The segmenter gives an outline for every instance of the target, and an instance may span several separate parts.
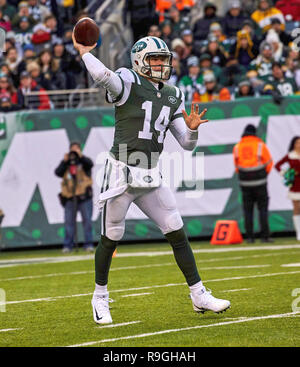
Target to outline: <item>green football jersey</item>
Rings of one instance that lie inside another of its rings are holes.
[[[297,87],[296,83],[294,79],[290,78],[275,79],[273,76],[269,76],[267,80],[267,84],[271,84],[275,90],[276,89],[282,96],[287,96],[295,94],[297,91]]]
[[[110,153],[118,160],[131,165],[138,165],[144,168],[151,168],[156,166],[160,155],[163,149],[163,145],[166,134],[170,124],[174,120],[182,116],[182,109],[184,109],[184,97],[182,92],[176,87],[161,83],[159,90],[146,78],[138,74],[131,69],[122,68],[116,72],[121,79],[123,86],[123,90],[117,100],[111,102],[115,102],[115,126],[114,141]]]

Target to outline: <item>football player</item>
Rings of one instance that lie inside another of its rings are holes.
[[[193,307],[196,312],[212,311],[219,313],[230,307],[230,301],[215,298],[203,285],[197,269],[195,261],[174,196],[170,188],[162,183],[157,163],[162,150],[166,132],[168,128],[182,147],[187,150],[193,150],[197,142],[199,126],[209,120],[204,119],[206,109],[199,113],[199,106],[192,105],[190,116],[186,113],[183,93],[176,87],[165,84],[171,75],[172,67],[172,55],[164,41],[156,37],[149,36],[141,39],[134,44],[131,50],[132,69],[121,68],[114,72],[109,69],[89,52],[97,45],[85,46],[77,43],[73,34],[73,42],[93,80],[106,89],[106,100],[115,105],[115,127],[114,142],[105,165],[105,173],[100,198],[102,204],[101,227],[101,238],[95,253],[95,289],[92,299],[93,316],[96,323],[101,324],[113,323],[109,308],[108,276],[113,254],[124,233],[125,227],[125,217],[130,205],[134,202],[160,229],[172,247],[176,261],[188,284]]]

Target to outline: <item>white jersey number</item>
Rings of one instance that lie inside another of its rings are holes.
[[[145,115],[143,127],[143,130],[139,131],[138,138],[143,139],[151,140],[153,135],[154,134],[150,131],[152,116],[152,101],[145,101],[142,105],[142,109],[145,110]],[[158,137],[158,141],[159,143],[163,143],[165,132],[169,122],[170,116],[170,107],[166,106],[163,106],[159,115],[155,122],[154,121],[154,126],[155,130],[159,131],[160,133]]]

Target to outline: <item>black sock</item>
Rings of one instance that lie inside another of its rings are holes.
[[[201,280],[197,268],[194,256],[187,237],[185,232],[183,228],[182,229],[166,234],[165,236],[171,245],[173,249],[174,255],[177,263],[183,274],[184,275],[188,285],[191,286],[195,284]]]
[[[96,284],[101,285],[106,285],[108,282],[108,275],[112,259],[112,256],[117,246],[118,242],[111,240],[105,236],[101,236],[100,240],[95,253],[95,280]]]

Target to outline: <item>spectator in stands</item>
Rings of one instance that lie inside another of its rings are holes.
[[[246,76],[255,92],[255,95],[261,95],[264,87],[265,83],[263,80],[258,77],[258,74],[256,70],[249,70],[248,72],[247,70]]]
[[[26,67],[26,70],[29,74],[31,78],[35,83],[37,85],[42,87],[46,90],[50,90],[50,84],[49,80],[46,79],[46,80],[43,79],[41,73],[41,68],[39,64],[36,60],[29,62]]]
[[[7,51],[5,61],[9,68],[11,76],[13,79],[14,85],[16,85],[17,74],[18,66],[22,59],[23,58],[19,55],[16,47],[10,47]]]
[[[234,98],[237,99],[245,97],[253,97],[255,96],[255,92],[250,82],[247,78],[245,78],[241,80],[235,90]]]
[[[272,86],[275,91],[283,97],[292,95],[298,92],[298,88],[294,79],[292,78],[286,78],[282,69],[281,63],[275,62],[272,65],[272,75],[269,76],[266,80],[266,84],[268,84]]]
[[[219,81],[222,72],[222,68],[221,68],[217,65],[213,64],[212,60],[212,56],[208,53],[203,53],[200,57],[199,59],[200,71],[203,78],[203,74],[208,71],[212,71],[217,81]]]
[[[232,87],[236,86],[245,75],[246,73],[246,68],[242,65],[239,64],[237,60],[234,56],[230,56],[227,61],[226,65],[222,70],[222,72],[220,78],[220,83],[224,86],[228,87]]]
[[[203,92],[202,77],[200,74],[199,59],[195,56],[190,56],[187,60],[188,74],[183,76],[179,81],[178,86],[185,95],[185,101],[188,103],[199,102],[199,97]]]
[[[177,54],[180,62],[182,75],[184,75],[188,74],[187,59],[189,56],[189,52],[185,44],[182,39],[178,38],[175,39],[171,41],[171,50]]]
[[[173,39],[172,32],[171,22],[169,20],[165,20],[165,21],[161,23],[160,28],[161,26],[161,37],[166,43],[169,49],[171,48],[171,43]]]
[[[181,34],[181,38],[185,44],[187,50],[189,55],[194,55],[199,57],[200,55],[200,50],[196,47],[195,46],[193,34],[191,30],[189,29],[184,29]]]
[[[29,10],[29,14],[34,18],[37,23],[42,22],[44,21],[45,17],[51,13],[49,8],[41,4],[39,0],[28,0]]]
[[[17,102],[20,107],[24,109],[31,109],[46,110],[50,109],[50,101],[48,96],[45,90],[41,88],[37,84],[32,78],[28,72],[25,71],[20,74],[20,85],[17,91]],[[39,96],[24,96],[30,92],[39,92]]]
[[[289,189],[287,196],[292,201],[293,207],[293,221],[297,240],[300,241],[300,136],[294,136],[291,140],[287,155],[286,155],[276,163],[275,167],[277,171],[281,173],[281,175],[286,177],[285,184]],[[283,169],[284,165],[287,165],[287,169]],[[290,177],[287,177],[288,172],[290,173]]]
[[[78,54],[77,49],[76,51],[73,44],[72,37],[73,27],[69,25],[66,25],[64,28],[63,42],[67,51],[78,60],[79,63],[80,59],[78,56]]]
[[[258,9],[252,13],[251,18],[262,31],[264,33],[268,31],[271,27],[271,20],[275,18],[279,19],[281,23],[281,29],[284,30],[285,28],[285,22],[284,17],[281,11],[278,9],[272,6],[272,4],[271,0],[259,0],[258,3]]]
[[[0,9],[1,9],[4,16],[6,15],[8,18],[8,19],[12,20],[16,12],[16,8],[12,5],[6,0],[0,0]]]
[[[31,44],[32,34],[33,36],[32,27],[28,17],[24,16],[24,17],[19,18],[19,23],[15,26],[14,31],[15,29],[15,37],[16,45],[19,45],[20,48],[25,46],[26,45]]]
[[[93,204],[92,200],[93,196],[92,183],[92,171],[93,163],[91,159],[82,154],[80,144],[79,142],[71,142],[69,152],[65,154],[63,159],[55,170],[55,174],[62,179],[60,198],[61,203],[64,208],[65,218],[65,234],[63,250],[64,254],[73,250],[74,245],[76,226],[76,219],[78,210],[82,216],[85,241],[84,247],[86,251],[93,251],[92,220]]]
[[[282,61],[282,60],[284,49],[283,43],[280,41],[279,36],[273,29],[271,29],[267,32],[265,40],[272,45],[273,52],[272,53],[273,59],[276,61]]]
[[[280,0],[276,2],[276,8],[280,10],[286,18],[289,18],[289,21],[300,21],[300,0]]]
[[[241,8],[241,4],[240,0],[231,0],[229,3],[228,10],[224,18],[223,25],[224,32],[226,36],[231,37],[236,37],[237,32],[242,29],[243,22],[247,19],[243,14]]]
[[[127,23],[127,17],[130,13],[130,23],[133,33],[133,41],[135,42],[142,37],[147,35],[146,33],[150,26],[154,24],[158,24],[158,20],[156,16],[155,5],[155,0],[126,0],[125,5],[123,11],[123,22],[125,26]]]
[[[54,58],[57,62],[61,71],[65,74],[66,78],[66,89],[75,89],[81,79],[83,75],[83,70],[80,62],[67,51],[63,42],[61,39],[56,39],[56,41],[54,42],[52,50]]]
[[[152,36],[160,38],[162,34],[161,30],[157,24],[154,24],[150,26],[148,32],[148,36]]]
[[[0,95],[4,95],[8,96],[12,99],[15,104],[16,102],[16,90],[11,79],[5,74],[0,74]]]
[[[35,49],[38,53],[44,49],[46,47],[50,47],[51,43],[51,33],[49,29],[47,29],[45,25],[41,23],[39,23],[34,26],[33,30],[33,34],[31,40],[34,45]]]
[[[268,148],[261,139],[256,136],[256,129],[254,125],[248,124],[244,131],[241,140],[234,146],[233,153],[235,167],[238,174],[242,195],[246,234],[248,243],[255,243],[255,238],[253,228],[254,207],[256,203],[259,212],[259,216],[261,233],[261,241],[268,243],[273,242],[270,238],[270,234],[268,220],[268,202],[269,202],[267,186],[267,178],[273,166],[273,161]]]
[[[50,31],[51,37],[51,42],[53,43],[58,36],[57,35],[57,21],[54,15],[52,14],[46,16],[43,24],[44,24],[48,31]]]
[[[7,15],[5,15],[4,16],[3,11],[0,7],[0,28],[4,29],[7,32],[9,32],[12,28],[11,22]]]
[[[11,75],[10,70],[8,66],[5,62],[1,62],[0,65],[0,75],[5,75],[9,78],[11,78]]]
[[[258,56],[251,62],[249,68],[256,71],[258,75],[258,77],[263,79],[272,74],[273,53],[273,49],[271,44],[265,41],[263,41],[260,46],[260,52]]]
[[[66,77],[64,73],[60,69],[58,60],[54,58],[50,49],[46,49],[41,52],[37,61],[39,64],[41,72],[40,74],[41,78],[41,82],[40,85],[47,90],[62,90],[66,89]]]
[[[231,95],[229,90],[225,87],[222,86],[218,84],[216,78],[213,73],[214,72],[208,71],[203,75],[203,80],[205,88],[205,92],[200,95],[199,98],[199,102],[203,103],[215,101],[227,101],[231,99]]]
[[[239,64],[245,67],[246,68],[248,68],[249,64],[257,57],[258,53],[258,51],[254,43],[251,38],[251,35],[246,31],[240,30],[242,31],[237,32],[237,40],[234,46],[231,47],[230,54],[235,57],[234,58],[238,60]]]
[[[286,33],[282,28],[282,24],[280,20],[281,19],[275,18],[271,20],[271,27],[269,31],[273,30],[278,34],[280,41],[284,44],[282,45],[288,46],[289,43],[292,42],[293,39],[290,34]]]
[[[261,32],[256,28],[255,30],[255,23],[250,19],[246,19],[243,23],[241,30],[242,31],[248,32],[254,45],[258,50],[259,48],[259,46],[262,41],[262,37]]]
[[[20,106],[17,105],[13,103],[10,96],[8,95],[0,95],[0,111],[5,113],[17,111],[21,109]]]
[[[285,76],[289,78],[293,78],[295,80],[298,90],[300,90],[300,61],[299,52],[298,50],[290,49],[288,52],[285,62],[283,66],[283,71],[285,72]]]
[[[221,67],[225,66],[227,60],[227,56],[222,46],[218,41],[216,37],[210,35],[208,38],[208,42],[207,46],[200,50],[205,54],[209,54],[211,57],[212,64]]]
[[[182,17],[179,11],[176,6],[172,6],[169,10],[169,19],[171,23],[172,33],[172,38],[179,38],[181,35],[182,31],[188,28],[189,26],[189,24],[186,19]]]
[[[211,24],[215,22],[222,24],[222,18],[218,17],[216,13],[217,13],[217,9],[216,5],[210,2],[207,2],[204,6],[204,15],[202,18],[198,19],[194,25],[193,32],[195,40],[204,40],[207,38]]]
[[[177,86],[181,77],[181,69],[180,64],[179,57],[176,52],[172,52],[173,57],[172,60],[172,71],[171,76],[167,84],[175,86]]]
[[[159,21],[160,23],[164,21],[165,20],[165,16],[167,17],[169,9],[173,6],[176,6],[177,8],[180,12],[182,14],[188,15],[191,9],[195,4],[195,0],[156,0],[156,10],[159,16]]]
[[[25,1],[21,1],[18,5],[18,11],[14,16],[12,19],[12,25],[14,29],[18,30],[20,27],[20,20],[25,17],[26,17],[30,25],[30,29],[31,28],[37,23],[35,19],[31,16],[29,10],[29,6],[27,2]]]
[[[212,22],[209,28],[209,35],[216,37],[219,43],[221,43],[226,40],[226,36],[223,32],[221,24],[217,22]]]
[[[22,74],[20,73],[27,70],[27,66],[28,64],[36,59],[36,53],[32,44],[25,44],[23,48],[23,57],[21,62],[19,63],[18,68],[18,75]]]

